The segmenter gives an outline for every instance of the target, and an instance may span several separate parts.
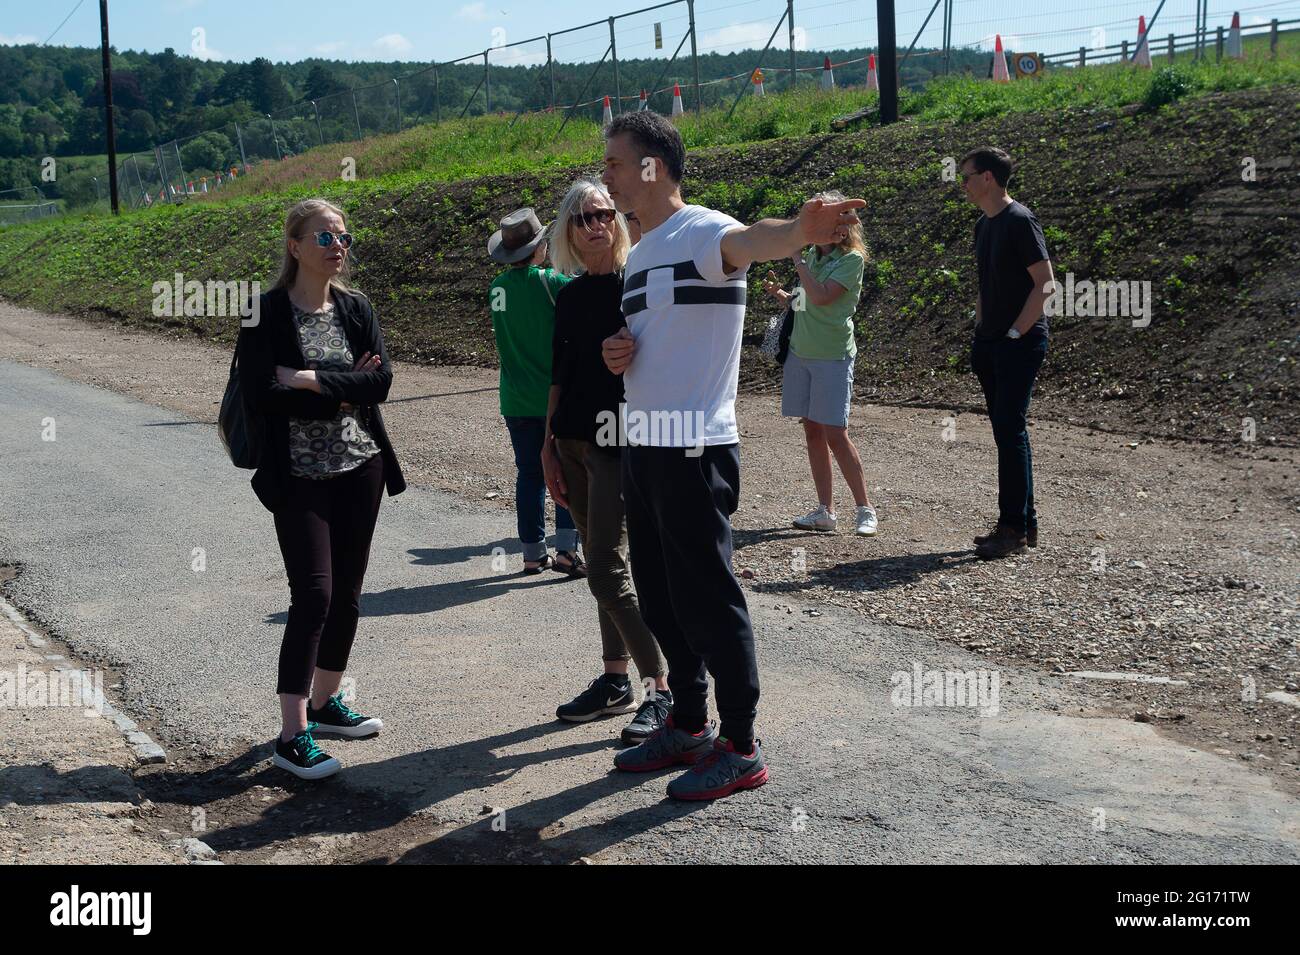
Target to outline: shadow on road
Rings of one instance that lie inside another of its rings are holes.
[[[599,800],[645,784],[661,791],[669,772],[646,774],[611,773],[549,796],[505,807],[505,831],[494,831],[490,810],[466,826],[463,818],[440,819],[433,807],[466,793],[488,789],[527,767],[601,751],[616,752],[606,739],[548,746],[540,751],[499,753],[570,728],[568,724],[548,722],[488,737],[351,767],[323,782],[302,782],[269,765],[270,743],[252,748],[225,763],[196,774],[170,769],[136,775],[140,790],[153,802],[203,808],[210,819],[241,818],[236,824],[207,829],[200,837],[218,852],[248,852],[282,844],[287,838],[378,833],[393,827],[401,828],[385,837],[396,849],[385,853],[382,846],[361,846],[358,861],[393,862],[500,861],[520,855],[556,862],[572,862],[699,809],[700,805],[662,802],[572,831],[554,831],[559,821]],[[288,796],[265,810],[249,806],[249,791],[259,785],[287,791]],[[430,839],[430,830],[444,830]]]
[[[862,592],[884,591],[915,582],[926,575],[951,569],[960,565],[978,560],[972,549],[919,554],[883,556],[809,571],[806,580],[776,582],[767,584],[755,582],[755,590],[767,593],[789,593],[801,591],[817,585],[828,585],[840,590]]]

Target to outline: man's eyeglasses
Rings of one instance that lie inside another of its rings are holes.
[[[616,214],[614,209],[605,208],[587,212],[578,213],[571,216],[572,223],[576,226],[590,230],[597,221],[603,224],[608,225],[614,221]]]
[[[329,248],[333,243],[336,238],[343,249],[350,249],[353,243],[353,236],[349,233],[345,232],[337,234],[331,231],[323,230],[312,234],[318,246],[325,248]]]

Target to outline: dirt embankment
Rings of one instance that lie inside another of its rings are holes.
[[[808,194],[830,186],[867,199],[866,235],[874,257],[859,314],[858,386],[862,397],[881,402],[955,408],[978,406],[967,359],[974,291],[972,228],[977,214],[942,176],[944,160],[982,142],[1001,145],[1020,163],[1011,193],[1038,212],[1060,277],[1150,285],[1150,324],[1135,328],[1133,317],[1058,317],[1052,345],[1037,394],[1037,414],[1102,430],[1239,443],[1295,445],[1300,435],[1296,359],[1300,311],[1300,115],[1295,88],[1282,87],[1199,97],[1151,114],[1129,109],[1011,115],[959,127],[915,123],[691,154],[684,195],[746,219],[791,213]],[[496,220],[518,204],[534,204],[546,219],[573,177],[596,169],[563,169],[522,176],[356,190],[342,197],[359,238],[357,282],[379,306],[393,356],[416,363],[492,365],[495,359],[484,292],[494,272],[483,248]],[[207,204],[109,223],[102,220],[0,234],[0,294],[14,301],[142,325],[159,325],[222,341],[231,340],[233,321],[153,317],[151,284],[181,271],[187,278],[228,280],[272,275],[283,201],[275,198],[229,207]],[[752,348],[773,310],[756,287],[766,267],[752,269],[749,344],[742,374],[746,388],[760,393],[773,386],[777,371]]]

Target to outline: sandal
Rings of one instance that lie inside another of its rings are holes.
[[[586,565],[576,553],[565,551],[556,551],[556,560],[553,564],[553,569],[557,572],[573,577],[587,578],[588,574]],[[567,566],[560,564],[558,558],[563,557],[567,562]]]
[[[523,574],[528,575],[538,575],[548,568],[552,567],[553,563],[551,556],[548,554],[538,561],[525,561],[525,566],[523,570]],[[536,566],[532,567],[527,566],[528,563],[536,563]]]

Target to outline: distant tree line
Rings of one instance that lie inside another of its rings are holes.
[[[116,145],[120,154],[153,151],[153,146],[183,139],[176,162],[188,174],[210,173],[240,161],[235,122],[246,132],[245,150],[261,158],[300,151],[316,144],[397,130],[399,93],[391,78],[424,70],[400,81],[401,127],[461,114],[480,115],[488,110],[487,93],[480,87],[483,65],[471,63],[439,68],[437,78],[425,63],[374,62],[354,63],[316,59],[277,65],[262,57],[247,63],[216,62],[180,55],[170,48],[158,53],[112,50]],[[94,191],[86,165],[74,164],[54,183],[40,182],[40,162],[45,157],[95,156],[105,152],[101,61],[98,49],[28,45],[0,47],[0,189],[39,184],[49,197]],[[546,108],[550,103],[550,71],[543,65],[490,67],[491,111]],[[634,108],[633,98],[663,75],[664,59],[620,60],[619,73],[625,108]],[[698,59],[702,81],[750,70],[758,54],[751,50],[727,54],[704,54]],[[576,100],[595,63],[555,63],[555,99],[561,104]],[[942,69],[942,58],[932,55],[915,56],[903,68],[903,85],[919,86]],[[764,70],[772,91],[787,87],[789,52],[775,49],[767,54]],[[693,105],[691,61],[679,57],[662,82],[681,81],[688,108]],[[953,50],[952,70],[983,75],[988,55]],[[612,72],[607,62],[586,92],[584,100],[614,93]],[[865,61],[836,69],[837,84],[863,84],[867,75]],[[735,83],[704,86],[702,100],[709,106],[735,95]],[[805,51],[796,54],[799,67],[819,67],[825,53]],[[865,57],[866,50],[827,50],[833,61]],[[315,99],[320,115],[308,105],[289,110],[291,103]],[[816,83],[817,72],[801,75],[800,83]],[[277,118],[272,140],[268,112]],[[365,87],[354,97],[347,91]]]

